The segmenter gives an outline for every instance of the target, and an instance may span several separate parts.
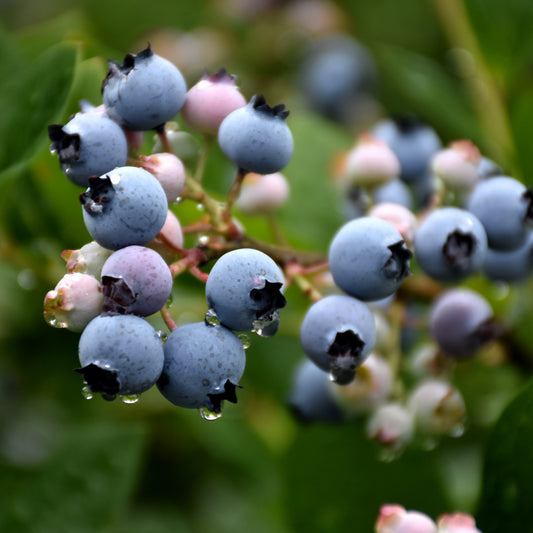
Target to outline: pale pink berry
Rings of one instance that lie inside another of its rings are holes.
[[[100,280],[102,266],[113,251],[104,248],[94,241],[93,241],[76,250],[64,250],[61,255],[66,262],[66,266],[68,273],[75,273],[73,272],[88,274]]]
[[[253,173],[248,173],[243,181],[239,197],[235,204],[243,213],[252,215],[268,213],[274,211],[286,202],[289,196],[289,186],[287,181],[283,174],[278,172],[276,173],[261,175]]]
[[[60,328],[66,328],[73,331],[82,331],[91,320],[101,313],[103,298],[100,284],[97,279],[90,275],[79,273],[68,273],[59,281],[54,290],[48,291],[44,300],[44,317],[48,324]]]
[[[164,224],[158,235],[151,241],[146,246],[156,251],[168,262],[175,260],[179,252],[178,252],[183,246],[184,239],[181,225],[175,214],[169,210]]]
[[[168,205],[174,203],[183,190],[185,185],[185,168],[182,162],[178,157],[171,153],[163,152],[146,156],[140,155],[140,166],[147,170],[156,177],[161,184],[167,197]]]
[[[377,520],[375,526],[375,533],[437,533],[437,526],[433,520],[425,514],[418,511],[408,511],[403,507],[399,505],[388,504],[382,506]]]
[[[227,115],[233,111],[246,105],[246,100],[235,83],[235,78],[227,73],[226,69],[222,69],[215,74],[210,76],[206,74],[198,83],[189,89],[184,106],[181,110],[181,114],[185,122],[195,131],[206,134],[216,134],[221,123]]]
[[[408,209],[400,204],[388,203],[380,203],[373,206],[368,212],[368,216],[379,218],[391,223],[399,232],[407,243],[412,243],[413,241],[415,232],[418,224],[416,216]]]
[[[391,394],[393,385],[393,376],[392,371],[386,360],[373,353],[357,368],[355,379],[347,385],[340,386],[333,383],[331,385],[334,396],[338,402],[347,412],[354,413],[366,412],[374,409],[385,402]]]
[[[426,379],[412,391],[408,403],[409,408],[413,414],[418,428],[425,433],[454,435],[460,432],[465,418],[466,410],[463,398],[459,391],[448,382],[440,379]]]
[[[481,161],[481,154],[478,148],[469,140],[460,140],[452,143],[446,148],[442,149],[436,153],[432,160],[431,165],[434,174],[444,182],[448,186],[461,189],[472,189],[480,179],[478,168]]]
[[[366,432],[370,438],[393,450],[400,450],[411,441],[414,430],[414,422],[413,415],[402,405],[395,403],[388,403],[377,408],[367,422]]]
[[[361,135],[356,144],[348,153],[344,163],[344,170],[346,178],[354,184],[365,187],[371,187],[381,185],[399,176],[400,174],[400,164],[398,158],[389,146],[383,141],[367,133]]]
[[[438,533],[482,533],[476,526],[476,523],[473,517],[464,513],[457,512],[453,514],[445,514],[438,518],[437,522],[438,528]]]

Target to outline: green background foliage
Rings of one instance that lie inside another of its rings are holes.
[[[324,119],[304,108],[294,82],[305,39],[299,41],[290,23],[280,15],[286,4],[244,17],[235,16],[237,2],[200,1],[184,2],[165,0],[119,2],[59,0],[47,2],[0,2],[0,376],[0,532],[138,533],[195,532],[370,532],[382,504],[394,502],[432,515],[459,510],[475,514],[483,532],[533,531],[531,386],[527,386],[533,358],[531,286],[521,287],[500,301],[497,289],[478,279],[471,282],[491,300],[499,314],[515,328],[507,364],[486,364],[476,359],[459,365],[454,380],[464,394],[470,417],[462,439],[444,439],[435,450],[411,449],[391,464],[378,461],[378,449],[366,439],[362,420],[337,426],[297,424],[286,406],[293,370],[302,357],[297,331],[308,303],[293,286],[288,292],[279,334],[269,340],[253,337],[238,406],[227,405],[221,421],[207,423],[197,413],[178,409],[150,389],[136,405],[82,399],[80,378],[71,371],[77,366],[77,334],[48,327],[42,317],[42,299],[65,272],[60,251],[77,248],[89,241],[78,204],[79,189],[65,180],[48,149],[47,124],[65,122],[83,98],[98,105],[108,57],[116,60],[145,46],[157,29],[192,35],[209,27],[225,45],[224,64],[199,65],[188,73],[188,86],[196,82],[203,66],[212,71],[224,66],[238,75],[243,94],[264,93],[269,101],[284,100],[292,112],[288,120],[295,139],[295,154],[285,173],[291,184],[291,200],[279,211],[280,222],[294,247],[323,252],[343,219],[338,192],[330,179],[333,158],[352,144],[356,131]],[[533,185],[533,152],[530,146],[533,117],[533,8],[530,0],[453,0],[446,4],[457,9],[447,21],[440,0],[345,1],[334,4],[343,15],[343,29],[369,47],[377,62],[379,80],[375,91],[382,115],[412,111],[432,124],[444,141],[468,137],[511,174]],[[200,283],[186,275],[176,281],[172,310],[179,319],[192,316],[198,321],[206,311]],[[220,199],[228,189],[232,169],[215,146],[207,163],[206,182]],[[468,71],[456,62],[458,55],[481,67],[482,81],[498,98],[476,101]],[[272,239],[267,225],[253,217],[241,218],[254,237]]]

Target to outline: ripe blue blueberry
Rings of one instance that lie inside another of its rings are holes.
[[[206,297],[209,308],[215,313],[221,324],[233,330],[240,331],[256,331],[264,336],[271,336],[277,331],[279,323],[279,310],[287,304],[283,293],[284,277],[282,271],[272,259],[263,252],[253,249],[246,248],[228,252],[218,259],[210,272],[206,285]]]
[[[331,390],[331,384],[328,374],[309,359],[305,358],[296,368],[294,375],[288,403],[295,417],[302,422],[306,423],[311,422],[321,422],[334,424],[343,421],[344,417],[344,413],[336,402]]]
[[[228,114],[221,124],[218,133],[218,142],[225,155],[238,167],[248,172],[254,172],[260,174],[268,174],[280,171],[288,164],[293,152],[293,138],[285,120],[289,113],[283,104],[270,107],[262,95],[255,95],[247,105]]]
[[[95,393],[100,392],[106,399],[113,399],[117,395],[136,395],[145,391],[155,384],[161,373],[164,361],[163,345],[159,336],[153,327],[143,319],[134,315],[101,315],[92,320],[83,331],[79,343],[79,358],[82,368],[75,370],[81,374],[91,391]]]
[[[429,329],[433,338],[444,354],[458,358],[465,358],[472,357],[482,345],[496,337],[500,331],[494,322],[492,308],[485,298],[478,293],[469,289],[459,288],[446,290],[434,303],[430,311],[429,322]]]
[[[53,153],[57,153],[61,169],[69,180],[82,187],[87,187],[89,176],[98,176],[115,168],[126,164],[128,152],[128,147],[126,137],[121,127],[104,113],[96,110],[76,113],[66,125],[54,124],[48,126],[49,137],[52,142],[50,149]]]
[[[166,195],[161,185],[153,175],[142,168],[125,166],[117,168],[110,172],[99,177],[89,178],[89,189],[79,197],[83,208],[83,218],[88,231],[94,240],[103,247],[114,250],[131,245],[145,245],[156,236],[163,226],[167,217],[168,205]]]
[[[433,155],[442,147],[442,143],[433,128],[414,116],[401,116],[394,119],[386,119],[379,122],[370,130],[371,135],[384,140],[394,152],[400,161],[401,173],[401,179],[408,183],[414,183],[425,178]]]
[[[347,293],[362,300],[378,300],[391,295],[398,289],[406,276],[410,274],[409,261],[412,256],[411,251],[407,248],[401,235],[392,224],[381,219],[370,217],[362,217],[348,222],[338,230],[329,247],[329,262],[330,270],[336,284]]]
[[[514,283],[527,280],[533,272],[533,232],[530,232],[524,244],[515,250],[503,251],[488,249],[482,269],[484,274],[489,278],[493,280]]]
[[[142,316],[147,316],[160,310],[165,304],[171,294],[173,281],[169,267],[160,255],[152,249],[140,246],[128,246],[114,252],[105,262],[102,269],[102,291],[104,295],[104,310],[116,313],[130,313]]]
[[[187,90],[185,81],[179,69],[169,61],[159,56],[149,47],[135,55],[131,54],[126,55],[122,65],[110,60],[107,75],[102,86],[103,100],[109,115],[126,129],[135,131],[140,130],[160,129],[179,112],[184,104]]]
[[[473,214],[463,209],[452,207],[445,207],[434,210],[422,223],[415,234],[414,244],[416,258],[421,269],[432,278],[439,281],[459,281],[481,269],[487,252],[487,238],[483,225]]]
[[[205,409],[216,414],[221,412],[223,400],[237,403],[236,390],[245,368],[245,353],[241,340],[232,332],[221,325],[211,326],[203,322],[187,324],[179,327],[170,334],[164,346],[165,361],[163,370],[157,385],[162,394],[172,403],[180,407]]]
[[[374,347],[376,340],[376,334],[374,317],[366,304],[355,298],[345,295],[332,295],[323,298],[309,308],[303,320],[300,330],[300,339],[303,350],[312,361],[321,369],[331,374],[332,378],[339,384],[344,385],[350,383],[354,378],[357,367],[365,360]]]
[[[373,199],[375,204],[382,203],[393,203],[401,205],[412,211],[414,202],[411,191],[405,182],[399,179],[394,179],[386,183],[377,187],[373,191]]]
[[[499,176],[480,182],[473,191],[468,200],[467,207],[481,222],[486,230],[489,247],[496,250],[510,250],[518,248],[525,242],[533,220],[532,191],[516,179],[505,176]]]

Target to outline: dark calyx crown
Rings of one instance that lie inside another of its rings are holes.
[[[388,247],[391,253],[390,257],[382,268],[384,275],[388,278],[398,282],[402,281],[403,279],[411,274],[409,267],[409,260],[412,258],[413,254],[405,245],[404,241],[400,241]]]
[[[269,320],[274,312],[286,306],[287,301],[281,292],[282,283],[265,281],[264,287],[259,289],[252,289],[250,292],[250,297],[254,303],[256,318],[259,320]]]
[[[265,113],[273,117],[278,117],[284,120],[287,118],[290,112],[286,109],[284,104],[279,104],[273,107],[269,106],[263,95],[254,95],[251,100],[252,106],[255,110]]]
[[[88,177],[89,188],[79,196],[80,202],[87,213],[93,216],[96,216],[105,212],[107,206],[112,199],[115,193],[113,186],[109,177],[105,176],[106,177]]]
[[[81,142],[79,134],[69,134],[64,131],[62,125],[58,124],[53,124],[48,126],[48,134],[52,144],[50,148],[58,153],[59,159],[61,163],[67,162],[78,161],[80,156]]]
[[[363,348],[365,344],[357,334],[351,330],[347,330],[342,332],[337,332],[335,339],[328,349],[328,353],[331,357],[330,364],[330,370],[335,382],[341,385],[345,385],[353,381]]]
[[[461,232],[460,230],[456,230],[449,234],[442,249],[443,254],[448,263],[456,270],[467,270],[470,265],[470,259],[476,247],[477,241],[471,233],[467,232]]]

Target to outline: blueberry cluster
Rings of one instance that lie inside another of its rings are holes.
[[[107,401],[120,397],[130,403],[155,384],[166,399],[177,406],[199,409],[205,418],[219,418],[224,400],[237,402],[236,390],[245,368],[245,349],[239,332],[255,332],[265,337],[276,334],[279,326],[279,310],[286,305],[284,273],[267,253],[243,245],[244,235],[229,212],[247,173],[275,176],[289,162],[293,148],[292,135],[285,122],[288,112],[283,105],[270,107],[263,96],[254,96],[248,105],[231,76],[223,68],[213,76],[206,75],[187,92],[185,80],[177,67],[148,48],[136,54],[127,54],[122,64],[112,60],[102,87],[103,104],[95,108],[84,101],[81,108],[65,125],[50,125],[51,152],[59,157],[60,168],[68,179],[86,190],[79,195],[84,223],[92,241],[80,249],[64,251],[68,274],[46,295],[44,316],[51,325],[80,331],[78,372],[83,376],[85,397],[100,393]],[[236,181],[225,205],[210,198],[200,184],[201,176],[191,177],[190,166],[172,152],[171,120],[183,107],[183,118],[192,130],[208,138],[218,135],[219,145],[238,169]],[[196,322],[176,326],[167,304],[173,290],[173,278],[186,270],[206,283],[207,314]],[[200,237],[196,246],[186,249],[183,228],[171,208],[184,198],[199,202],[201,197],[212,220],[211,242]],[[139,154],[144,132],[154,129],[164,150],[147,156]],[[151,325],[150,317],[159,311],[171,332],[168,336]],[[279,205],[278,181],[268,188],[270,208]],[[199,270],[212,259],[216,259],[209,274]]]
[[[289,403],[300,420],[337,423],[365,415],[367,436],[381,444],[384,458],[393,458],[413,441],[430,447],[443,435],[461,435],[467,408],[459,389],[453,385],[453,370],[460,362],[485,353],[506,328],[495,316],[490,299],[474,288],[483,283],[496,294],[531,277],[533,267],[531,191],[518,180],[507,176],[470,141],[458,140],[444,147],[433,128],[412,116],[384,120],[358,136],[353,147],[344,154],[334,176],[346,201],[346,221],[329,243],[327,270],[330,280],[315,276],[315,286],[322,285],[324,291],[311,293],[315,300],[301,322],[300,340],[307,359],[296,367]]]

